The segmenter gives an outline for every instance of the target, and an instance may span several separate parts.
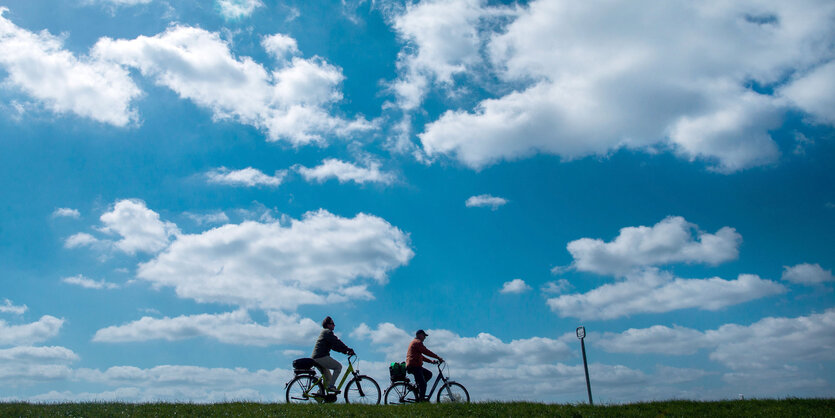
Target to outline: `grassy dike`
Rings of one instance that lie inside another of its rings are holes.
[[[426,404],[403,406],[370,406],[335,404],[323,405],[301,405],[242,403],[196,404],[182,403],[151,403],[141,404],[119,403],[58,403],[54,404],[0,403],[0,416],[5,417],[247,417],[364,417],[369,416],[392,417],[406,416],[423,417],[458,417],[462,416],[485,417],[690,417],[698,416],[713,417],[835,417],[835,399],[788,399],[784,400],[752,400],[707,402],[681,401],[654,402],[599,406],[546,404],[522,402],[504,403],[492,402],[451,405]]]

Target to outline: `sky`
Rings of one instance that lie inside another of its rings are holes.
[[[427,346],[447,360],[449,376],[465,385],[474,400],[587,401],[577,326],[585,326],[591,390],[598,404],[674,399],[822,397],[835,393],[835,30],[835,3],[829,0],[629,1],[348,0],[323,2],[255,0],[0,0],[0,401],[282,401],[294,358],[309,356],[325,315],[333,317],[339,337],[359,354],[359,369],[387,387],[389,362],[402,361],[416,329],[428,330]]]

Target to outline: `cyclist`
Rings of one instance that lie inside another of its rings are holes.
[[[321,368],[325,378],[327,390],[338,393],[335,384],[343,366],[329,355],[331,350],[349,355],[353,355],[354,351],[343,343],[333,332],[335,325],[333,319],[328,315],[322,322],[323,329],[317,340],[311,357]]]
[[[432,376],[432,372],[422,367],[424,361],[432,364],[436,364],[444,361],[441,357],[437,355],[424,346],[423,342],[428,335],[424,330],[421,329],[416,332],[416,337],[410,344],[408,348],[406,362],[406,371],[414,375],[419,392],[419,397],[418,402],[423,402],[428,401],[425,396],[427,386],[427,382]],[[424,356],[429,356],[438,360],[436,362]]]

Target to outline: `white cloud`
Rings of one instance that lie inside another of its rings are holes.
[[[138,252],[154,253],[168,246],[169,240],[179,234],[179,230],[176,225],[170,222],[164,222],[160,220],[159,214],[147,208],[145,202],[137,199],[125,199],[116,202],[110,211],[103,214],[100,219],[104,226],[100,228],[101,232],[120,235],[122,239],[114,243],[115,248],[129,254],[134,254]]]
[[[792,283],[808,285],[812,285],[835,281],[835,277],[833,275],[831,270],[825,270],[818,264],[803,263],[790,267],[785,265],[783,268],[782,280],[788,281]]]
[[[487,333],[481,333],[474,337],[462,337],[450,331],[441,329],[428,329],[429,338],[425,342],[430,349],[460,369],[492,365],[516,366],[522,364],[533,364],[548,363],[572,356],[574,352],[564,341],[547,338],[536,337],[505,342]],[[390,323],[381,323],[375,330],[363,323],[351,333],[351,337],[371,341],[378,350],[386,354],[386,360],[395,361],[404,358],[410,341],[414,338],[414,334],[409,333]]]
[[[98,245],[101,241],[90,234],[86,233],[78,233],[71,236],[66,239],[64,244],[65,248],[75,248],[87,246],[91,246],[92,247]]]
[[[107,4],[115,6],[132,6],[150,3],[155,0],[87,0],[91,2],[96,2],[104,4]]]
[[[677,153],[690,160],[703,159],[716,162],[709,169],[726,174],[736,172],[750,167],[766,165],[776,161],[780,155],[780,151],[768,132],[779,127],[784,110],[781,103],[772,97],[749,92],[730,93],[710,112],[694,116],[682,115],[669,129],[669,134]]]
[[[222,16],[227,19],[236,19],[250,16],[256,8],[265,6],[260,0],[216,0]]]
[[[324,159],[320,165],[312,168],[308,168],[303,166],[295,166],[296,170],[308,181],[317,181],[321,183],[331,178],[335,178],[341,183],[352,181],[359,184],[372,183],[390,184],[394,182],[396,178],[394,174],[381,171],[379,162],[371,160],[367,162],[367,167],[361,167],[354,164],[336,159]]]
[[[248,187],[263,186],[275,187],[281,184],[286,174],[286,171],[276,171],[274,176],[270,176],[256,169],[249,167],[239,170],[231,170],[225,167],[222,167],[212,170],[205,174],[210,184],[211,183],[233,186],[244,186]]]
[[[713,235],[699,230],[697,225],[687,222],[683,217],[671,216],[650,227],[643,226],[622,228],[618,236],[612,241],[607,243],[600,239],[582,238],[571,242],[566,246],[574,259],[572,266],[578,270],[607,275],[623,275],[638,267],[663,265],[674,263],[704,263],[713,265],[736,259],[742,239],[741,235],[733,228],[723,227]]]
[[[468,67],[481,62],[479,51],[483,43],[479,30],[480,21],[502,9],[496,8],[484,8],[484,0],[427,0],[408,4],[403,12],[394,17],[392,25],[402,42],[410,46],[399,54],[397,66],[400,74],[397,80],[392,83],[391,88],[397,97],[398,105],[405,110],[412,110],[420,105],[428,89],[433,82],[449,85],[453,82],[453,76],[464,73]]]
[[[269,325],[265,326],[254,322],[244,309],[232,312],[216,314],[185,315],[172,318],[160,318],[144,317],[139,320],[118,326],[112,326],[98,330],[92,341],[114,343],[144,341],[160,339],[172,341],[198,337],[207,337],[229,344],[262,346],[275,345],[305,345],[313,341],[321,329],[320,325],[308,318],[302,318],[297,315],[289,315],[278,312],[269,312]]]
[[[0,304],[0,313],[10,313],[18,315],[21,315],[26,312],[29,308],[25,305],[19,306],[14,305],[12,301],[8,299],[4,299],[2,304]]]
[[[224,211],[218,211],[211,213],[199,214],[184,212],[184,215],[199,225],[210,224],[223,224],[229,222],[229,218]]]
[[[518,278],[504,283],[499,293],[506,294],[517,294],[527,292],[532,288],[524,282],[524,280]]]
[[[43,104],[46,108],[58,114],[71,113],[97,121],[121,127],[137,120],[137,114],[130,104],[141,92],[130,78],[128,72],[116,65],[87,57],[77,57],[63,48],[63,40],[45,31],[34,33],[19,27],[3,16],[8,9],[0,6],[0,67],[9,72],[4,85],[19,89]]]
[[[716,329],[703,331],[677,326],[671,328],[659,325],[643,329],[630,329],[622,333],[604,333],[595,344],[607,351],[618,353],[684,355],[692,354],[701,349],[710,350],[709,358],[732,370],[723,376],[724,380],[741,392],[760,394],[764,396],[784,396],[788,392],[801,388],[818,392],[827,390],[826,364],[835,360],[835,309],[829,309],[823,313],[791,318],[766,317],[750,325],[725,324]]]
[[[661,325],[656,325],[648,328],[639,329],[631,328],[621,333],[605,333],[598,339],[594,343],[608,352],[619,353],[652,354],[651,353],[670,355],[688,355],[693,354],[702,349],[715,346],[714,342],[708,340],[703,332],[694,329],[678,326],[669,327]]]
[[[24,345],[42,342],[57,335],[65,320],[44,314],[38,321],[21,325],[11,325],[0,319],[0,345]]]
[[[212,111],[216,120],[234,120],[266,131],[270,140],[284,139],[295,145],[325,142],[325,136],[347,137],[356,132],[371,130],[373,125],[361,118],[351,121],[329,115],[325,108],[343,97],[338,87],[344,78],[340,69],[317,57],[306,59],[295,57],[276,70],[270,71],[248,57],[235,57],[226,42],[217,34],[193,27],[175,26],[153,37],[141,36],[131,40],[100,39],[92,50],[96,57],[138,69],[142,74],[175,91],[178,95]]]
[[[127,385],[139,387],[155,386],[160,387],[191,386],[199,388],[224,388],[269,384],[274,385],[278,382],[287,381],[292,374],[289,370],[276,369],[272,370],[258,370],[252,371],[242,368],[212,368],[178,365],[161,365],[146,369],[130,366],[115,366],[102,371],[94,369],[79,369],[76,373],[77,378],[84,381],[102,383],[110,385]]]
[[[497,197],[487,194],[481,194],[483,195],[472,196],[466,200],[465,205],[467,207],[491,207],[492,210],[496,210],[497,208],[506,204],[507,200],[501,197]]]
[[[267,309],[293,309],[298,305],[331,303],[348,300],[373,298],[364,279],[373,279],[379,283],[386,283],[388,271],[409,262],[413,255],[407,235],[381,218],[361,213],[353,218],[343,218],[321,210],[307,213],[301,220],[288,219],[288,225],[247,221],[240,224],[228,224],[199,234],[181,235],[164,251],[149,262],[140,264],[137,276],[157,287],[172,286],[180,297],[191,298],[201,302],[214,302]]]
[[[582,363],[567,365],[561,361],[568,359],[578,360],[578,347],[569,345],[566,341],[577,342],[575,337],[557,339],[534,337],[506,342],[488,333],[480,333],[474,337],[463,337],[448,330],[428,329],[429,336],[425,343],[427,347],[447,361],[448,368],[445,374],[469,388],[472,401],[497,400],[525,400],[538,401],[559,399],[576,401],[585,397],[585,383]],[[593,386],[606,392],[608,399],[649,399],[658,393],[671,397],[681,393],[678,389],[670,388],[670,384],[696,379],[704,374],[696,370],[676,369],[662,369],[654,376],[620,365],[609,365],[591,362],[589,369]],[[414,336],[390,323],[381,323],[374,329],[363,323],[350,334],[352,338],[367,340],[386,356],[386,361],[403,361],[410,341]],[[374,375],[387,373],[386,364],[372,364],[364,362],[363,371],[372,370]],[[640,387],[640,390],[623,389]],[[428,366],[432,371],[434,366]]]
[[[573,288],[573,286],[568,280],[564,279],[558,279],[560,280],[548,282],[541,288],[542,292],[552,294],[559,294],[564,292]]]
[[[835,74],[835,60],[834,60],[813,69],[809,73],[795,79],[789,84],[782,88],[780,92],[802,110],[810,114],[819,122],[835,125]]]
[[[586,320],[601,319],[612,319],[642,313],[660,313],[683,309],[694,308],[713,311],[763,297],[784,293],[787,289],[781,284],[749,274],[740,274],[736,280],[727,280],[717,277],[706,279],[689,279],[675,278],[669,273],[652,269],[628,275],[625,280],[617,283],[604,285],[583,294],[567,294],[548,299],[547,303],[553,311],[562,317],[574,317]]]
[[[115,289],[119,288],[119,285],[103,280],[98,281],[91,279],[80,274],[75,276],[63,278],[62,282],[69,284],[76,285],[84,288],[93,289]]]
[[[265,51],[280,61],[287,61],[292,57],[300,54],[298,47],[297,41],[293,38],[287,35],[279,34],[269,35],[264,37],[261,44]]]
[[[722,3],[586,2],[567,4],[557,0],[537,0],[515,10],[517,17],[511,24],[486,26],[493,33],[470,36],[466,39],[491,36],[485,47],[493,69],[509,93],[482,101],[472,110],[449,110],[418,135],[427,155],[448,155],[475,169],[503,160],[513,160],[544,152],[569,160],[592,155],[607,155],[621,148],[654,150],[666,146],[684,158],[706,160],[713,170],[728,173],[774,162],[781,155],[768,130],[778,127],[791,102],[824,119],[831,116],[832,72],[819,62],[833,57],[827,43],[819,40],[833,38],[832,22],[835,6],[824,0],[810,0],[790,5],[780,1]],[[804,74],[782,95],[759,94],[751,88],[752,82],[765,86],[778,86],[792,73]],[[487,8],[478,2],[467,2],[476,9],[453,17],[477,16]],[[479,66],[463,59],[457,62],[472,72]],[[461,31],[473,31],[473,24],[458,23]],[[474,51],[471,47],[455,51]]]
[[[17,385],[48,380],[61,380],[69,378],[72,371],[67,365],[78,360],[78,356],[70,350],[63,347],[42,347],[20,346],[7,349],[0,349],[0,382],[13,382]]]
[[[207,403],[236,401],[275,402],[283,401],[284,392],[276,387],[277,383],[288,381],[292,376],[292,372],[285,369],[263,370],[250,370],[243,368],[214,368],[180,365],[161,365],[145,369],[132,366],[116,366],[103,370],[81,368],[65,372],[67,380],[97,385],[104,385],[115,389],[98,392],[88,392],[52,391],[38,395],[20,398],[16,397],[3,398],[4,401],[23,400],[33,402],[100,402],[104,401],[127,402],[181,402],[185,401]]]
[[[76,219],[80,217],[80,213],[78,210],[70,208],[57,208],[52,214],[52,218],[63,217],[67,217]]]

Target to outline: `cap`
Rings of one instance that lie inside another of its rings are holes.
[[[423,330],[421,329],[416,332],[416,336],[418,336],[422,334],[422,335],[427,336],[429,335]]]

